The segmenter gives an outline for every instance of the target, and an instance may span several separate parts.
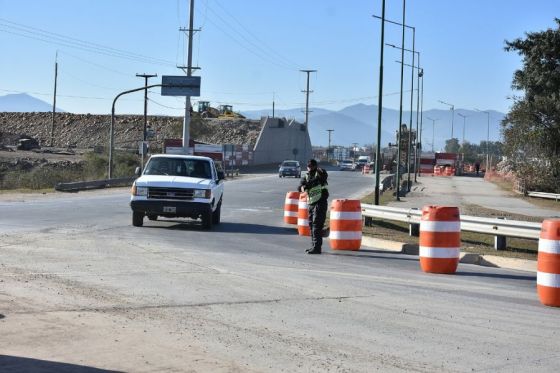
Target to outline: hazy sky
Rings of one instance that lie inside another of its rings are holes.
[[[317,69],[318,73],[311,75],[311,106],[336,110],[360,102],[368,104],[377,103],[380,38],[380,21],[371,16],[381,14],[381,0],[195,0],[195,28],[201,28],[194,38],[193,63],[201,68],[202,86],[200,99],[210,100],[213,106],[231,103],[236,111],[270,108],[274,94],[277,108],[286,109],[304,106],[305,75],[298,69]],[[55,55],[58,50],[59,75],[57,105],[70,112],[110,113],[113,98],[121,91],[142,86],[144,80],[136,77],[135,73],[156,73],[160,76],[184,74],[174,66],[185,64],[185,37],[177,30],[188,25],[188,0],[0,0],[0,95],[25,92],[48,102],[52,101]],[[445,109],[438,99],[454,104],[456,108],[492,109],[506,112],[511,104],[511,80],[514,70],[520,66],[520,56],[503,51],[504,41],[523,36],[526,31],[540,31],[554,26],[553,17],[560,17],[560,0],[407,0],[406,24],[416,27],[416,48],[421,54],[421,63],[425,70],[424,91],[424,107]],[[387,47],[385,51],[384,106],[395,109],[399,108],[400,66],[395,61],[400,59],[400,51]],[[184,98],[161,97],[157,88],[151,95],[150,113],[182,115]],[[142,92],[122,98],[117,105],[117,113],[140,113],[144,110]],[[402,0],[386,0],[387,18],[398,22],[402,21]],[[388,43],[401,44],[401,28],[387,23],[385,36]],[[410,68],[405,69],[405,89],[410,89]],[[412,49],[412,33],[407,31],[405,45]],[[410,64],[410,53],[406,53],[406,61]]]

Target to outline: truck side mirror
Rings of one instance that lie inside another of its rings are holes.
[[[223,180],[225,179],[225,175],[223,171],[217,171],[218,179],[218,181]]]
[[[135,171],[135,175],[138,176],[142,175],[141,174],[141,170],[142,171],[140,167],[136,167]]]

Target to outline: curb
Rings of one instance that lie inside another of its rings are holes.
[[[531,272],[537,272],[537,261],[524,259],[509,258],[491,255],[484,255],[465,252],[461,252],[461,256],[460,263],[477,265],[489,267],[502,268],[526,271]],[[419,255],[418,244],[410,244],[362,236],[362,245],[372,249],[394,253],[398,253],[408,255]]]

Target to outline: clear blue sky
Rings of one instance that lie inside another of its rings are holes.
[[[305,76],[298,69],[317,69],[319,73],[311,75],[311,106],[336,110],[360,102],[368,104],[377,103],[380,37],[380,21],[370,15],[381,15],[381,0],[195,0],[195,28],[203,28],[195,37],[193,62],[202,68],[202,98],[211,101],[213,105],[231,103],[236,111],[270,108],[274,92],[277,108],[285,109],[302,107],[304,103]],[[142,86],[144,80],[134,77],[136,73],[156,73],[160,75],[182,75],[174,66],[185,62],[185,39],[177,29],[188,25],[188,0],[0,0],[0,95],[25,92],[48,102],[52,101],[55,53],[58,49],[59,75],[57,104],[69,112],[109,113],[113,97],[121,91]],[[514,70],[520,66],[520,56],[503,51],[504,41],[523,36],[526,31],[544,30],[554,26],[553,17],[560,17],[560,0],[407,0],[406,24],[416,27],[416,47],[421,53],[421,62],[425,70],[425,109],[448,108],[437,101],[442,100],[464,109],[481,108],[506,112],[511,104],[511,80]],[[386,47],[385,61],[384,107],[399,108],[399,92],[400,51]],[[160,97],[159,90],[151,94],[150,113],[180,115],[185,101],[181,98]],[[122,98],[116,110],[121,113],[141,113],[143,109],[142,93]],[[387,18],[400,22],[402,18],[402,0],[387,0]],[[401,42],[401,28],[388,24],[386,28],[386,41],[395,44]],[[410,88],[410,69],[405,69],[405,90]],[[411,48],[411,32],[406,32],[406,47]],[[129,59],[115,57],[122,53],[133,54]]]

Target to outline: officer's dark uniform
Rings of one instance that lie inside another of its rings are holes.
[[[320,254],[322,249],[322,236],[328,205],[328,200],[329,194],[327,186],[327,182],[328,174],[324,169],[318,168],[315,160],[308,161],[308,173],[301,179],[300,186],[300,191],[304,191],[308,193],[309,226],[311,231],[312,247],[306,251],[310,254]]]

